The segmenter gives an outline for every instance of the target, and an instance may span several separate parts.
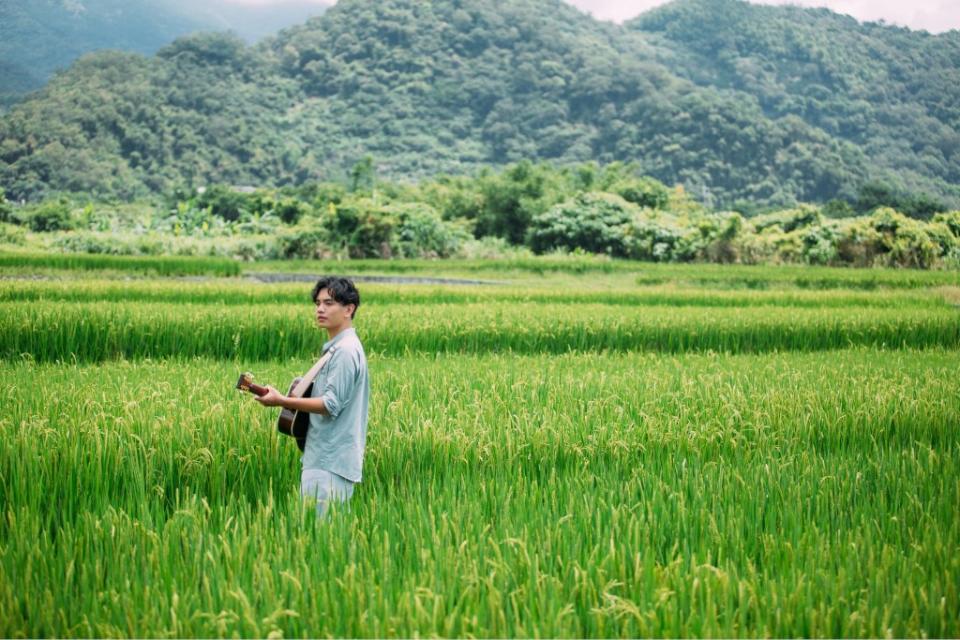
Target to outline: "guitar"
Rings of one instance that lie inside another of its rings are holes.
[[[277,424],[278,431],[282,434],[294,437],[301,452],[305,450],[305,443],[310,424],[309,413],[282,408]],[[311,395],[314,380],[321,369],[336,351],[336,347],[332,347],[325,353],[305,375],[294,379],[286,395],[290,397],[303,398]],[[268,391],[265,387],[253,383],[253,375],[249,373],[242,373],[237,381],[236,388],[245,391],[249,391],[258,396],[264,396]]]
[[[294,437],[301,452],[305,450],[305,443],[310,424],[309,412],[297,411],[282,407],[277,423],[277,429],[281,434]],[[235,387],[243,391],[248,391],[258,396],[264,396],[267,392],[267,388],[254,383],[252,373],[241,373]],[[312,391],[313,383],[309,384],[300,394],[294,395],[303,377],[296,377],[291,384],[286,395],[293,397],[308,397]]]

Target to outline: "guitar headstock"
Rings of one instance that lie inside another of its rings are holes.
[[[253,384],[253,373],[245,372],[240,375],[236,384],[236,388],[243,391],[250,391],[250,385]]]

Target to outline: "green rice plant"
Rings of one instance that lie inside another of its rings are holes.
[[[844,288],[848,289],[911,288],[945,285],[960,285],[960,270],[933,271],[881,268],[862,269],[800,265],[750,265],[653,263],[584,256],[543,256],[533,258],[500,260],[357,260],[341,261],[275,261],[261,262],[245,267],[248,272],[302,273],[384,273],[418,275],[453,274],[466,276],[482,274],[492,277],[513,277],[524,274],[544,274],[597,275],[633,274],[635,283],[645,285],[673,282],[740,288],[766,288],[787,286],[814,289]]]
[[[662,285],[630,290],[592,290],[575,287],[555,288],[536,288],[515,286],[397,285],[359,282],[363,304],[379,307],[387,305],[493,303],[598,304],[633,306],[673,306],[730,307],[773,306],[814,308],[867,307],[903,308],[910,307],[942,307],[947,304],[942,293],[923,290],[888,290],[868,292],[843,290],[813,291],[794,289],[760,290],[736,290]],[[25,301],[83,301],[194,303],[234,305],[269,304],[287,304],[301,306],[308,304],[311,284],[302,282],[261,284],[233,279],[201,282],[142,280],[75,279],[71,280],[10,280],[0,283],[0,302]]]
[[[737,353],[783,350],[824,350],[858,345],[919,348],[960,346],[960,313],[951,308],[843,308],[829,309],[774,307],[755,309],[703,307],[637,307],[590,304],[481,303],[477,304],[430,304],[415,309],[399,305],[365,308],[357,315],[357,326],[369,352],[391,355],[420,352],[480,353],[491,352],[537,353],[655,351],[663,352],[714,351]],[[36,361],[211,357],[229,359],[313,358],[325,340],[313,322],[313,307],[284,305],[278,307],[108,302],[35,302],[0,303],[0,358],[28,358]]]
[[[422,259],[325,261],[309,260],[267,261],[244,265],[237,261],[210,257],[158,257],[18,252],[0,252],[0,270],[10,273],[26,273],[39,271],[108,271],[165,275],[209,275],[232,276],[245,272],[317,274],[328,273],[364,274],[439,275],[474,277],[480,274],[486,277],[505,278],[550,274],[565,274],[571,276],[632,276],[633,282],[644,286],[668,283],[681,283],[733,288],[758,288],[796,287],[811,289],[843,289],[912,288],[960,285],[960,271],[927,271],[904,269],[860,269],[795,265],[776,266],[650,263],[585,256],[543,256],[531,258],[496,260],[428,260]]]
[[[262,381],[285,380],[298,371],[299,361],[182,361],[88,365],[0,363],[4,402],[0,417],[0,636],[234,636],[311,637],[324,636],[631,637],[646,636],[955,636],[960,634],[960,461],[958,351],[849,351],[747,355],[594,354],[370,357],[374,383],[365,477],[349,506],[321,523],[299,501],[297,448],[275,434],[274,414],[231,388],[239,368],[254,370]]]
[[[166,276],[201,275],[232,276],[238,275],[241,270],[240,263],[229,259],[215,258],[160,256],[151,257],[77,254],[31,253],[27,252],[19,253],[0,253],[0,269],[12,269],[16,271],[35,270],[119,271]]]

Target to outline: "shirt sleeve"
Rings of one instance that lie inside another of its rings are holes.
[[[325,408],[331,417],[337,417],[345,406],[352,400],[356,390],[359,368],[353,354],[338,351],[331,358],[328,372],[323,383],[320,395],[324,402]]]

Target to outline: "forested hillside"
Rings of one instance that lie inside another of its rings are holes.
[[[177,37],[199,30],[231,30],[251,42],[284,27],[304,21],[308,17],[322,12],[324,6],[303,0],[290,0],[268,7],[231,4],[220,0],[197,2],[186,0],[3,0],[0,4],[0,109],[17,101],[27,92],[41,87],[56,70],[67,67],[82,54],[99,49],[112,49],[151,54]]]
[[[887,184],[906,192],[935,192],[957,194],[960,169],[960,30],[937,35],[873,23],[860,24],[855,19],[825,10],[750,5],[728,0],[679,0],[642,15],[627,25],[655,45],[659,62],[699,85],[739,91],[755,98],[766,116],[779,120],[796,117],[831,136],[855,143],[872,163],[886,170],[879,174]]]
[[[933,210],[958,203],[957,120],[949,78],[957,76],[956,34],[937,36],[886,27],[861,25],[828,12],[752,6],[736,0],[681,0],[622,27],[590,18],[558,0],[444,0],[427,4],[408,0],[342,0],[325,14],[252,47],[224,35],[191,36],[161,49],[154,58],[112,52],[87,56],[0,121],[0,183],[12,198],[37,198],[56,191],[85,191],[96,196],[130,198],[210,183],[278,185],[339,178],[363,156],[373,155],[380,175],[410,179],[440,172],[464,173],[525,158],[563,163],[637,161],[644,172],[670,184],[679,183],[708,206],[750,208],[838,198],[852,202],[868,193],[908,198]]]

